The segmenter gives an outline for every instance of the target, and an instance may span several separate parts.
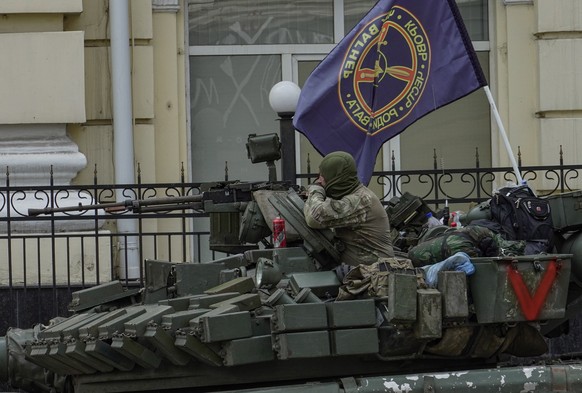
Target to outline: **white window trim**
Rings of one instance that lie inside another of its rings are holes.
[[[344,0],[335,0],[333,3],[333,12],[334,34],[334,42],[339,43],[344,36],[345,25],[344,27]]]
[[[284,54],[316,54],[329,53],[335,46],[335,44],[308,44],[306,45],[291,44],[287,45],[243,45],[203,46],[189,46],[189,56],[206,56],[229,55],[250,55],[273,54],[279,55]]]
[[[532,0],[503,0],[504,5],[521,5],[519,4],[533,5],[534,1]]]
[[[283,54],[300,55],[317,55],[326,56],[337,44],[289,44],[287,45],[242,45],[204,46],[190,46],[188,52],[189,56],[195,56],[242,55],[252,55],[271,54],[279,55]],[[490,51],[490,45],[489,41],[474,41],[473,46],[476,51]]]

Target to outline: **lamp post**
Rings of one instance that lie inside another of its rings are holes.
[[[296,182],[295,138],[295,130],[292,123],[300,93],[300,89],[298,85],[290,81],[281,81],[273,86],[269,94],[269,102],[272,108],[279,116],[280,128],[280,136],[282,148],[282,180],[294,183]]]

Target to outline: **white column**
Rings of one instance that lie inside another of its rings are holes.
[[[134,184],[134,177],[133,116],[132,105],[130,49],[129,44],[129,5],[128,0],[116,0],[109,3],[110,15],[112,78],[114,145],[114,156],[115,180],[117,184]],[[121,219],[117,221],[117,228],[120,235],[120,247],[119,251],[120,267],[120,277],[128,279],[139,278],[140,264],[137,236],[127,236],[127,234],[137,233],[137,220]],[[124,199],[119,194],[118,201]]]
[[[36,190],[50,185],[51,171],[55,185],[69,185],[78,172],[86,166],[87,162],[86,157],[78,151],[78,146],[66,135],[66,128],[64,124],[22,124],[20,125],[0,125],[0,186],[5,187],[7,174],[11,187],[20,187],[25,186],[31,190],[19,195],[11,195],[10,201],[6,201],[6,193],[2,194],[2,203],[7,203],[0,211],[0,216],[6,217],[10,211],[11,217],[26,216],[29,208],[42,208],[50,206],[50,195],[46,193],[37,193]],[[15,232],[46,232],[50,230],[50,222],[46,221],[25,220],[11,222],[11,230]],[[74,205],[93,203],[89,194],[60,193],[54,203],[62,207]],[[94,222],[78,220],[55,222],[56,230],[76,231],[94,228]],[[4,222],[1,230],[6,231],[6,226]]]

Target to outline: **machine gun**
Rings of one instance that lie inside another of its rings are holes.
[[[266,242],[265,238],[271,234],[271,229],[264,217],[272,218],[277,213],[273,212],[261,212],[254,196],[255,192],[270,194],[274,192],[284,193],[291,189],[298,191],[299,187],[286,182],[232,182],[215,182],[202,184],[200,194],[186,196],[140,199],[129,199],[119,202],[88,204],[81,204],[74,206],[34,208],[28,209],[28,215],[32,217],[43,215],[52,215],[60,213],[86,212],[92,210],[96,212],[102,211],[107,214],[118,215],[128,212],[136,214],[143,214],[183,210],[190,210],[208,215],[210,219],[210,250],[231,253],[238,253],[257,248],[257,243]]]
[[[187,196],[160,198],[152,198],[140,200],[127,199],[121,202],[102,203],[74,206],[34,208],[28,210],[28,216],[36,216],[47,214],[88,211],[101,209],[108,213],[119,213],[128,212],[141,213],[188,209],[197,210],[208,212],[214,211],[209,204],[232,204],[237,210],[243,203],[251,201],[253,191],[264,189],[273,189],[284,190],[295,186],[288,181],[278,182],[276,172],[275,161],[281,159],[281,145],[278,135],[273,133],[263,135],[249,134],[246,146],[248,158],[254,163],[266,162],[268,169],[268,182],[246,182],[232,181],[205,183],[201,185],[201,194]]]
[[[268,181],[249,182],[229,181],[203,183],[200,187],[200,194],[173,197],[138,199],[129,199],[122,201],[70,206],[48,206],[41,208],[30,208],[27,214],[32,217],[43,215],[70,215],[92,211],[114,215],[118,218],[127,213],[141,214],[190,210],[208,215],[210,219],[210,250],[229,253],[238,253],[258,248],[258,243],[263,243],[267,248],[271,246],[266,238],[271,235],[272,229],[270,225],[277,213],[267,199],[274,193],[285,193],[291,189],[298,191],[300,187],[289,181],[278,181],[274,162],[281,158],[279,138],[277,134],[256,135],[250,134],[246,145],[248,156],[252,163],[266,162],[268,169]],[[288,240],[299,240],[299,236],[291,229]]]
[[[286,190],[295,187],[287,182],[245,182],[234,181],[230,182],[220,182],[204,183],[200,185],[201,194],[173,197],[138,199],[129,199],[119,202],[108,202],[84,205],[80,203],[74,206],[34,208],[28,209],[28,216],[48,215],[57,213],[78,212],[93,210],[102,210],[106,213],[115,214],[127,212],[140,213],[151,213],[155,212],[188,209],[209,212],[215,210],[210,205],[219,204],[229,204],[237,208],[252,200],[252,192],[259,190]]]

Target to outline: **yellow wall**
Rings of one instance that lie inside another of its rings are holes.
[[[535,12],[533,5],[525,4],[505,5],[500,1],[495,3],[495,12],[491,58],[493,65],[491,69],[493,73],[491,89],[501,116],[516,161],[519,147],[523,157],[527,158],[523,165],[538,165],[539,147],[539,122],[535,117],[535,113],[538,107],[538,73],[537,66],[534,60],[537,56],[534,36],[535,28]],[[495,122],[492,122],[492,144],[493,166],[510,166],[509,153],[504,145]]]
[[[140,166],[143,182],[176,182],[179,178],[181,163],[187,162],[187,147],[185,87],[185,60],[183,18],[183,12],[153,12],[151,1],[131,0],[130,5],[131,26],[130,39],[132,62],[132,76],[135,160]],[[75,183],[80,184],[93,181],[94,166],[98,164],[99,181],[105,183],[113,182],[113,141],[109,26],[107,22],[108,1],[104,0],[83,0],[83,14],[68,16],[65,20],[66,29],[79,29],[85,31],[85,92],[87,120],[85,124],[68,126],[70,134],[88,158],[88,166],[75,178]]]
[[[579,0],[537,0],[529,4],[525,3],[507,4],[501,1],[495,3],[492,48],[492,68],[495,72],[492,89],[516,158],[518,145],[522,152],[522,165],[559,165],[559,152],[564,151],[564,164],[578,164],[581,160],[582,138],[578,136],[582,125],[582,96],[578,92],[582,90],[582,4]],[[508,155],[500,137],[493,132],[494,165],[509,166]],[[540,178],[535,186],[539,189],[550,187]]]
[[[114,175],[113,148],[113,115],[112,111],[110,34],[108,19],[108,0],[83,0],[84,13],[68,16],[65,20],[66,29],[78,29],[86,32],[84,50],[86,60],[84,74],[86,90],[85,94],[87,121],[83,124],[70,124],[68,130],[73,140],[79,145],[81,150],[88,157],[88,166],[75,178],[75,183],[80,184],[92,183],[96,164],[100,184],[113,183]],[[134,126],[134,146],[136,162],[141,164],[142,173],[148,177],[147,181],[161,181],[150,175],[155,173],[151,152],[155,147],[153,135],[153,120],[155,116],[154,99],[154,80],[152,6],[150,1],[130,0],[130,52],[132,64],[131,74]]]
[[[0,46],[2,50],[0,61],[0,118],[3,124],[52,123],[85,122],[83,52],[83,32],[38,32],[36,33],[10,33],[0,34]]]
[[[83,32],[80,30],[64,31],[64,14],[71,15],[82,12],[82,0],[31,0],[27,1],[15,0],[2,0],[0,4],[0,46],[2,50],[0,62],[0,124],[40,124],[85,122]]]
[[[4,14],[19,13],[72,13],[81,12],[82,8],[82,0],[2,0],[0,3],[0,13]]]
[[[539,77],[540,83],[540,106],[538,114],[541,125],[541,145],[545,147],[540,152],[542,164],[553,165],[557,164],[556,152],[561,146],[564,154],[564,160],[566,164],[573,164],[582,162],[582,137],[580,133],[582,126],[582,95],[578,92],[582,91],[582,22],[582,3],[578,0],[539,0],[537,4],[537,42],[540,73]],[[582,187],[582,182],[578,182],[578,187]],[[547,149],[550,145],[551,150]]]

